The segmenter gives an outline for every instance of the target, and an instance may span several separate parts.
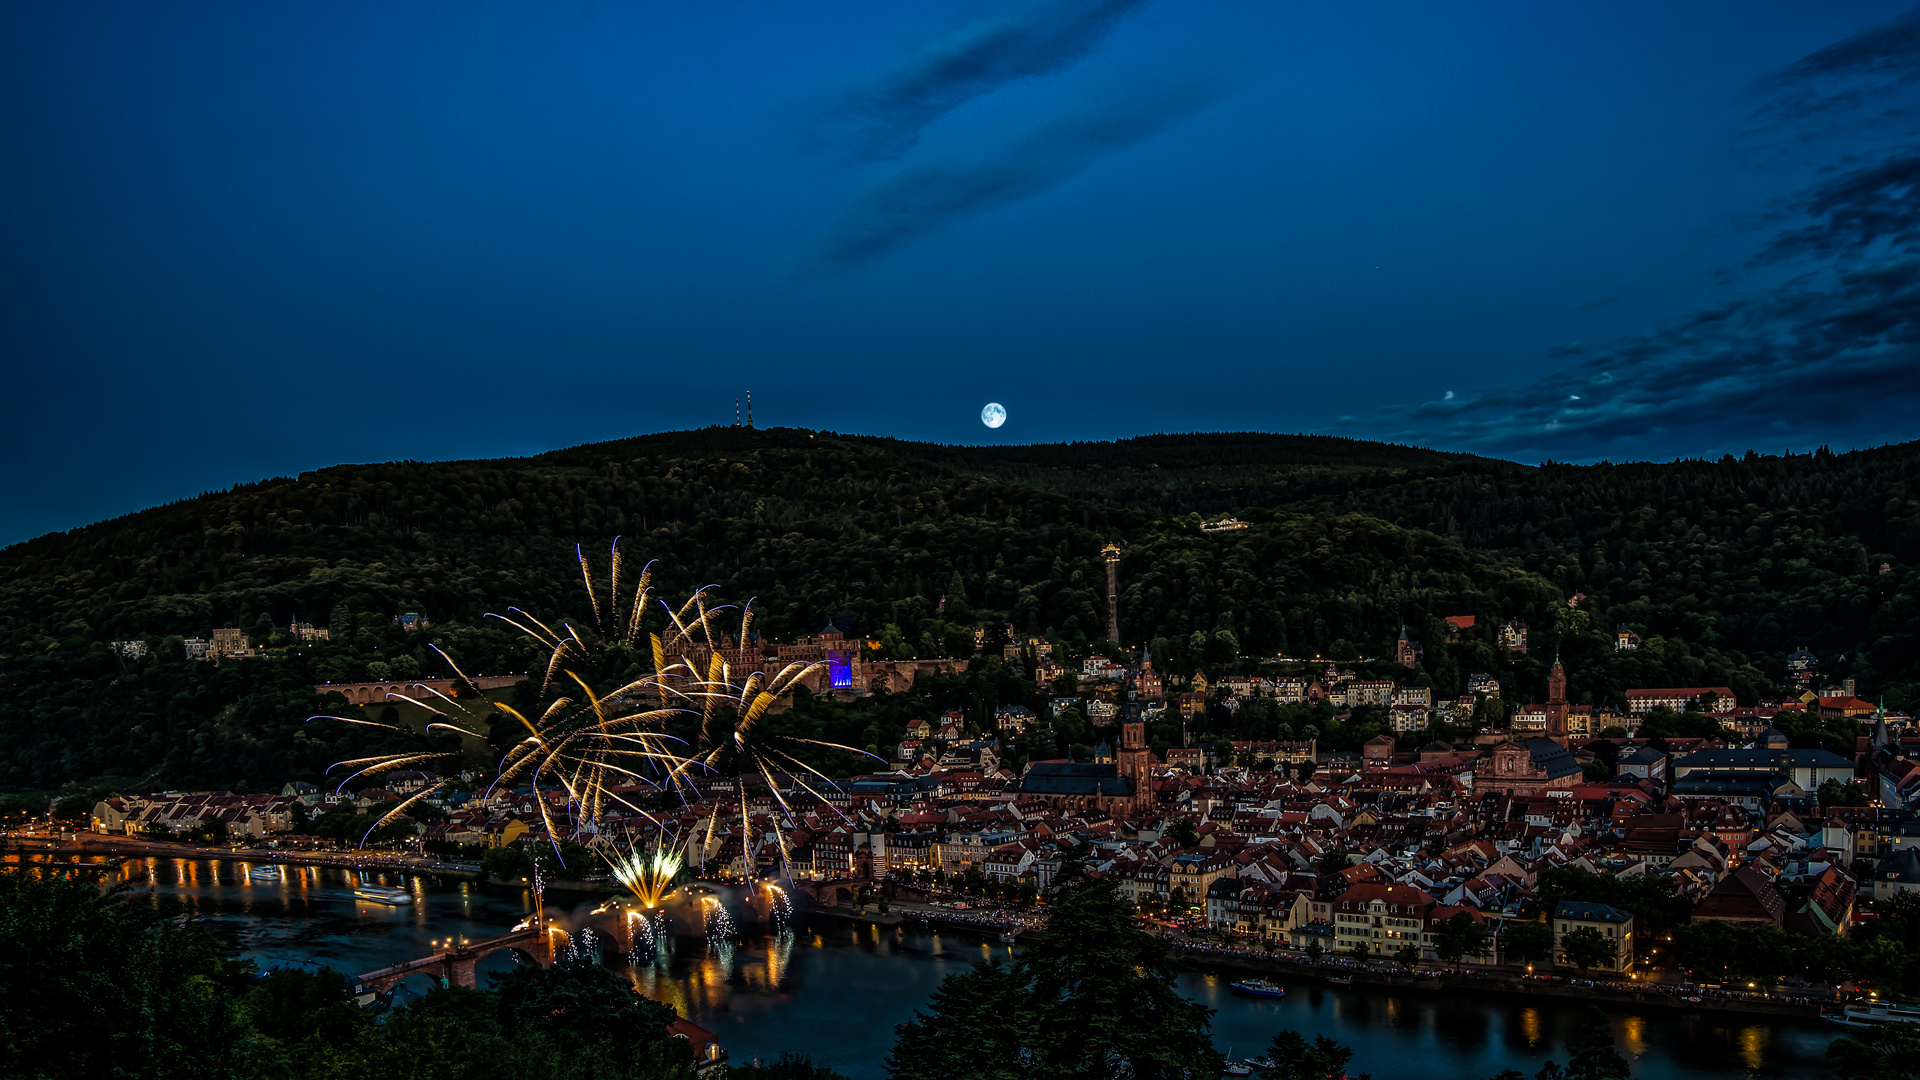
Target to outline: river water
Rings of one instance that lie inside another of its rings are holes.
[[[716,1033],[737,1064],[791,1050],[861,1080],[879,1080],[896,1025],[912,1018],[944,977],[988,956],[1009,956],[1008,945],[968,932],[881,928],[824,917],[805,918],[785,933],[714,947],[692,939],[675,942],[647,964],[625,969],[640,990]],[[395,908],[354,899],[350,875],[337,869],[285,867],[270,882],[253,879],[246,863],[190,860],[131,860],[120,864],[115,876],[177,902],[262,965],[317,964],[353,974],[428,954],[439,938],[485,938],[505,931],[532,909],[527,891],[388,874],[370,879],[411,890],[416,903]],[[1249,999],[1231,993],[1225,975],[1190,970],[1179,977],[1182,992],[1214,1009],[1214,1042],[1233,1057],[1255,1056],[1283,1027],[1330,1037],[1355,1048],[1352,1070],[1379,1077],[1479,1080],[1511,1067],[1530,1075],[1549,1057],[1560,1060],[1586,1006],[1553,998],[1407,992],[1297,982],[1285,1000]],[[1616,1007],[1610,1010],[1618,1042],[1642,1080],[1744,1076],[1829,1077],[1823,1056],[1835,1028],[1701,1011]],[[593,903],[550,890],[548,908],[585,912]],[[481,964],[481,972],[511,968],[511,955],[500,951]]]

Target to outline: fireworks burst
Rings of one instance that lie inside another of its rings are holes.
[[[613,876],[650,910],[657,908],[675,888],[675,880],[685,864],[684,852],[678,846],[665,843],[665,833],[655,833],[651,851],[645,852],[632,848],[616,852],[609,857]]]
[[[771,832],[779,846],[783,865],[791,857],[780,818],[790,827],[796,815],[785,794],[798,788],[821,804],[831,806],[821,790],[839,788],[831,779],[795,754],[808,745],[883,760],[865,751],[848,745],[772,732],[765,722],[774,706],[825,665],[791,663],[772,676],[756,669],[741,677],[713,643],[712,629],[718,609],[708,610],[700,593],[674,619],[677,641],[691,641],[696,627],[706,640],[709,660],[703,675],[685,658],[673,666],[664,665],[664,653],[656,636],[656,662],[661,671],[692,676],[685,695],[701,703],[701,720],[697,746],[679,765],[675,777],[690,779],[697,771],[731,778],[737,805],[745,877],[754,877],[753,821],[747,803],[748,778],[763,780],[780,810]],[[737,641],[750,641],[753,614],[751,602],[742,607]],[[698,619],[688,623],[682,616],[697,604]],[[711,822],[706,842],[711,842]]]
[[[643,567],[626,600],[621,592],[622,553],[616,537],[605,589],[597,585],[589,559],[575,549],[593,615],[591,626],[545,622],[516,607],[493,616],[538,642],[545,653],[537,707],[525,711],[478,697],[479,709],[505,715],[526,734],[503,755],[494,783],[530,785],[548,837],[586,839],[606,853],[621,881],[650,907],[663,898],[684,854],[624,850],[604,837],[600,822],[615,811],[628,811],[664,828],[664,823],[626,793],[694,795],[697,777],[715,775],[731,778],[748,878],[754,874],[753,825],[746,798],[749,779],[765,782],[780,810],[770,831],[787,859],[786,830],[796,818],[786,794],[802,790],[824,805],[833,781],[799,756],[807,746],[873,757],[857,747],[771,732],[765,720],[776,705],[822,668],[820,663],[789,663],[775,673],[736,670],[717,638],[717,623],[730,606],[709,604],[709,587],[697,590],[677,609],[658,603],[666,619],[662,632],[648,632],[642,624],[652,604],[652,564]],[[437,715],[424,731],[454,733],[485,742],[482,717],[464,703],[423,683],[411,688],[422,696],[407,699]],[[354,769],[339,785],[378,772],[460,756],[458,751],[414,752],[345,760],[332,768]],[[698,716],[698,740],[688,753],[664,729],[675,716]],[[394,807],[373,826],[377,830],[450,781],[443,781]],[[752,602],[740,607],[736,642],[752,640]],[[435,646],[463,686],[476,686],[452,659]],[[330,716],[343,722],[408,730],[356,717]]]

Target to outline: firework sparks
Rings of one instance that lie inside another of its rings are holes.
[[[768,898],[771,923],[776,933],[791,923],[792,906],[786,891],[779,886],[769,882],[761,886]]]
[[[770,731],[767,721],[775,706],[821,669],[821,664],[790,663],[777,672],[737,672],[716,640],[716,622],[731,606],[709,604],[709,588],[698,589],[677,609],[661,603],[666,625],[661,632],[646,632],[643,621],[652,601],[652,563],[643,567],[628,599],[621,596],[622,553],[616,537],[604,597],[586,554],[575,549],[592,612],[592,626],[544,621],[516,607],[492,616],[521,631],[545,650],[538,707],[525,711],[480,697],[481,708],[502,714],[524,730],[524,736],[503,754],[494,784],[529,784],[549,838],[587,838],[609,855],[617,876],[643,901],[655,906],[664,894],[659,850],[643,856],[606,842],[600,822],[620,810],[665,825],[625,792],[690,794],[700,774],[731,778],[748,878],[754,876],[754,823],[747,804],[747,783],[764,782],[779,806],[770,832],[787,860],[786,830],[796,819],[787,794],[800,790],[829,806],[822,792],[837,785],[804,758],[809,747],[872,757],[859,748]],[[480,717],[463,702],[420,683],[421,697],[407,699],[437,715],[424,732],[445,731],[486,742]],[[458,757],[458,751],[413,752],[346,760],[333,767],[353,770],[340,783],[395,768]],[[692,715],[699,718],[697,744],[684,754],[664,729],[671,717]],[[754,615],[751,602],[741,607],[736,641],[750,641]],[[446,653],[435,647],[464,686],[476,685]],[[327,717],[350,723],[407,729],[354,717]],[[391,821],[421,796],[389,812],[374,828]],[[712,840],[711,820],[701,856]],[[652,670],[636,673],[650,659]]]
[[[627,957],[630,963],[641,963],[655,955],[660,940],[651,916],[646,912],[624,908],[622,917],[626,920],[627,928],[632,944]]]
[[[820,664],[791,663],[772,676],[756,669],[740,677],[713,642],[712,629],[719,609],[707,609],[703,593],[698,593],[673,617],[675,641],[692,642],[696,631],[706,639],[708,661],[704,675],[687,659],[659,670],[692,677],[682,694],[701,703],[701,721],[697,747],[680,763],[675,778],[689,778],[700,770],[732,779],[737,806],[745,877],[754,877],[753,823],[747,802],[747,781],[762,780],[780,809],[770,830],[779,847],[783,865],[790,860],[782,819],[790,826],[796,816],[785,792],[801,790],[823,805],[832,805],[822,792],[839,786],[797,754],[809,746],[883,760],[853,746],[773,732],[766,722],[774,706],[824,667]],[[750,641],[753,614],[751,602],[742,607],[737,641]],[[654,640],[657,665],[664,660],[664,644],[657,635]],[[690,611],[698,616],[690,621],[686,617]]]
[[[676,886],[676,878],[685,865],[684,853],[678,846],[666,843],[664,834],[655,834],[651,850],[645,851],[630,848],[609,857],[613,876],[650,910],[658,908]]]
[[[705,913],[706,929],[706,938],[710,947],[732,942],[737,935],[737,930],[723,903],[716,897],[710,895],[703,898],[701,903]]]

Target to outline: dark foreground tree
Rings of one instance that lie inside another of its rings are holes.
[[[1011,968],[980,963],[967,973],[948,977],[930,1002],[930,1010],[903,1027],[886,1064],[895,1080],[988,1080],[1033,1075],[1067,1078],[1131,1077],[1140,1080],[1214,1080],[1224,1063],[1208,1035],[1212,1011],[1177,994],[1169,946],[1144,930],[1111,881],[1074,880],[1054,896],[1045,933]]]
[[[741,1066],[733,1066],[729,1071],[729,1080],[851,1080],[843,1074],[815,1063],[807,1056],[784,1052],[771,1063]]]
[[[1352,1049],[1324,1035],[1315,1037],[1310,1044],[1297,1030],[1285,1029],[1275,1035],[1266,1056],[1273,1064],[1259,1072],[1261,1080],[1346,1080],[1348,1064],[1353,1056]],[[1370,1074],[1361,1074],[1357,1080],[1368,1080]]]
[[[1829,1045],[1826,1055],[1839,1080],[1913,1080],[1920,1072],[1920,1032],[1911,1025],[1891,1023],[1861,1030],[1858,1034],[1838,1038]]]
[[[8,945],[0,966],[0,1076],[134,1080],[211,1077],[305,1080],[346,1076],[373,1080],[692,1080],[692,1054],[665,1031],[673,1010],[648,1000],[590,958],[572,959],[544,969],[529,965],[493,980],[493,992],[438,989],[377,1024],[350,996],[345,979],[330,970],[260,972],[231,958],[223,944],[199,924],[165,917],[147,896],[103,888],[91,878],[0,869],[0,931]],[[767,1080],[833,1080],[789,1071]]]
[[[1034,1061],[1035,1026],[1028,1002],[1026,975],[997,961],[976,963],[970,970],[946,977],[930,999],[928,1012],[917,1014],[914,1021],[902,1026],[886,1065],[891,1075],[904,1080],[1004,1080],[1026,1076]]]
[[[6,959],[0,962],[0,1074],[51,1077],[196,1077],[222,1074],[226,1049],[240,1033],[229,1004],[245,974],[226,962],[223,947],[204,928],[163,921],[150,904],[121,890],[104,892],[94,880],[77,876],[36,876],[27,870],[0,871],[0,940],[6,941]]]

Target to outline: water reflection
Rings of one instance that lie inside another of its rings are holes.
[[[1542,1026],[1540,1009],[1532,1008],[1524,1008],[1520,1014],[1520,1028],[1525,1040],[1524,1045],[1530,1049],[1538,1047],[1541,1041]]]
[[[805,918],[788,931],[712,946],[701,940],[667,936],[638,963],[609,959],[639,990],[714,1031],[740,1061],[792,1050],[861,1080],[880,1078],[896,1025],[912,1019],[944,977],[982,959],[1013,957],[1019,948],[963,930],[929,932]],[[106,874],[182,906],[262,964],[316,963],[355,973],[429,953],[434,939],[492,937],[532,911],[528,890],[434,881],[386,871],[373,875],[380,883],[407,887],[416,903],[398,908],[355,901],[352,873],[333,867],[284,867],[280,881],[249,881],[250,864],[168,859],[128,859],[105,865]],[[1331,1037],[1355,1048],[1352,1072],[1415,1080],[1477,1080],[1511,1067],[1531,1076],[1548,1057],[1564,1062],[1567,1044],[1585,1018],[1586,1003],[1465,994],[1387,993],[1302,980],[1281,1000],[1238,997],[1219,973],[1183,972],[1181,992],[1213,1009],[1215,1044],[1242,1057],[1260,1053],[1282,1027]],[[1812,1079],[1828,1075],[1822,1054],[1833,1033],[1815,1025],[1773,1024],[1708,1013],[1650,1010],[1612,1014],[1622,1049],[1634,1063],[1635,1080],[1700,1080],[1746,1076]],[[549,893],[550,907],[583,914],[593,904]],[[481,964],[481,973],[512,968],[511,954],[500,951]]]
[[[1742,1029],[1739,1036],[1740,1059],[1748,1070],[1756,1072],[1764,1067],[1766,1059],[1765,1049],[1768,1043],[1769,1031],[1756,1025]]]
[[[1624,1054],[1630,1058],[1638,1058],[1646,1052],[1646,1020],[1639,1016],[1627,1016],[1622,1019],[1617,1032]]]

